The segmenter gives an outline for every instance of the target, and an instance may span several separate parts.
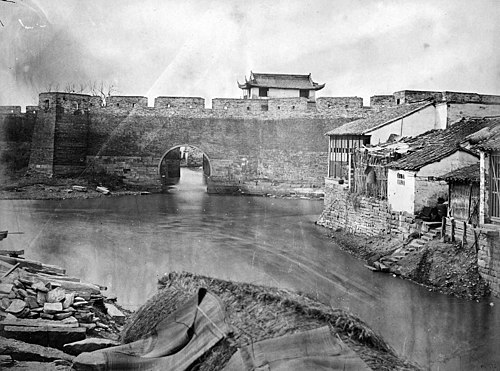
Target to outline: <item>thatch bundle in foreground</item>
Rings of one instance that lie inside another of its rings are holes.
[[[225,281],[183,272],[166,274],[159,282],[159,292],[137,311],[128,322],[123,332],[122,340],[127,343],[137,340],[149,333],[157,323],[168,316],[181,304],[187,301],[201,287],[205,287],[219,297],[226,304],[227,319],[233,330],[233,334],[218,344],[190,369],[195,370],[221,370],[236,351],[237,347],[270,338],[305,331],[327,325],[353,350],[374,370],[417,370],[416,367],[397,357],[392,349],[362,321],[342,310],[334,309],[302,295],[286,290],[248,284]]]

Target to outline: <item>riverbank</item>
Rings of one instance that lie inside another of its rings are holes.
[[[323,333],[328,328],[332,340],[338,344],[332,348],[331,343],[327,348],[327,353],[341,358],[346,356],[346,361],[365,364],[373,370],[419,370],[417,366],[397,356],[390,346],[363,322],[345,311],[326,306],[304,295],[285,290],[243,283],[237,283],[186,273],[172,273],[164,276],[158,282],[159,291],[136,312],[121,312],[115,298],[105,297],[105,287],[82,282],[78,278],[67,276],[62,268],[28,260],[0,255],[0,304],[0,367],[10,370],[66,370],[81,369],[80,360],[99,359],[98,353],[85,353],[132,343],[147,335],[201,289],[205,288],[222,300],[226,320],[231,329],[227,335],[201,355],[189,369],[210,371],[221,370],[240,348],[268,339],[282,339],[293,334],[304,333]],[[8,267],[12,259],[18,259],[20,264]],[[337,356],[337,345],[343,350]]]
[[[37,200],[60,199],[85,199],[103,197],[129,195],[138,195],[148,191],[141,187],[124,184],[119,177],[102,174],[95,174],[87,177],[50,177],[39,175],[23,176],[4,179],[0,185],[0,199],[16,199]],[[106,195],[101,192],[97,191],[97,186],[103,186],[109,189],[111,193]],[[73,186],[77,186],[79,190],[73,188]]]
[[[490,295],[489,286],[479,274],[477,263],[477,253],[471,248],[457,243],[453,244],[436,240],[432,240],[418,250],[411,251],[389,267],[387,273],[407,279],[424,286],[430,290],[471,300],[479,300]],[[395,251],[409,245],[413,237],[404,241],[395,238],[385,237],[365,237],[338,230],[330,232],[330,237],[344,250],[364,261],[370,266],[387,256],[391,256]],[[375,271],[374,274],[383,274]]]

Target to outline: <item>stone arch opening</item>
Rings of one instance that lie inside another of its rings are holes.
[[[178,184],[180,180],[182,171],[180,170],[183,168],[202,172],[204,184],[206,185],[211,173],[211,167],[209,157],[198,147],[187,144],[174,146],[165,152],[160,161],[158,168],[158,172],[160,176],[162,188],[167,189],[171,186]]]

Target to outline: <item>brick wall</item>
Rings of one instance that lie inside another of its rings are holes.
[[[325,207],[317,223],[322,226],[333,229],[341,228],[351,233],[369,236],[388,235],[401,236],[401,238],[405,238],[411,233],[418,230],[413,215],[404,212],[400,213],[391,211],[386,200],[365,197],[358,195],[349,193],[346,186],[332,179],[325,179],[325,180]]]

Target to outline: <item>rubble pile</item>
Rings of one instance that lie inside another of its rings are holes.
[[[109,342],[99,342],[105,344],[117,344],[118,335],[125,320],[125,314],[115,306],[116,297],[108,297],[105,293],[106,288],[95,284],[82,282],[77,278],[68,276],[63,268],[22,258],[23,251],[10,251],[0,250],[0,354],[8,339],[61,350],[69,354],[79,353],[77,343],[75,351],[75,342],[90,341],[89,337],[109,340]]]

